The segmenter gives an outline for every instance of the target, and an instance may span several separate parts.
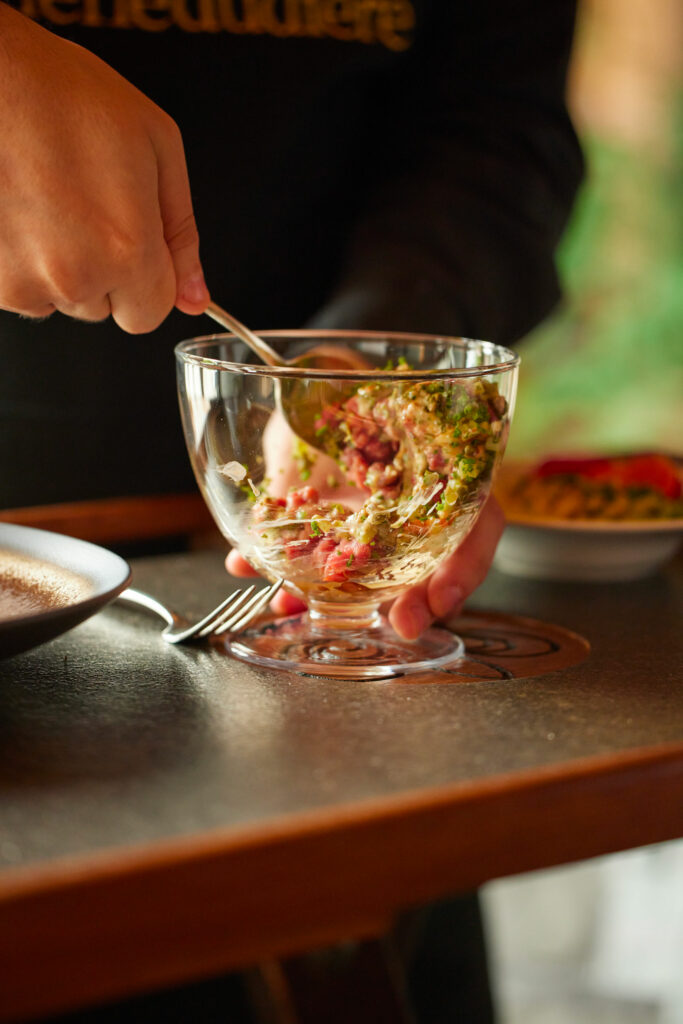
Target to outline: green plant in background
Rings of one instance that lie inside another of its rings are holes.
[[[680,171],[683,152],[683,103],[678,105],[672,152],[667,158],[593,137],[583,139],[589,173],[557,258],[565,295],[563,306],[523,342],[519,397],[510,449],[516,457],[562,451],[612,452],[655,449],[683,455],[683,181]]]

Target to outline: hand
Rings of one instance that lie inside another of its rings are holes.
[[[0,157],[3,202],[0,206],[0,307],[31,317],[44,317],[57,310],[84,320],[101,320],[111,314],[120,327],[134,334],[156,328],[175,305],[185,313],[202,313],[209,299],[199,259],[197,234],[181,137],[173,120],[105,63],[83,48],[55,36],[0,2],[0,123],[5,142]]]
[[[389,613],[389,620],[397,632],[408,639],[415,639],[436,619],[453,618],[459,614],[466,600],[484,580],[491,566],[497,545],[505,525],[504,515],[498,503],[493,497],[489,497],[472,529],[463,542],[439,567],[427,580],[409,589],[394,601]]]
[[[394,601],[389,611],[389,620],[396,631],[407,639],[415,639],[436,619],[456,616],[469,596],[483,581],[487,574],[504,527],[504,516],[496,500],[489,496],[476,523],[459,548],[442,563],[429,579],[409,589]],[[277,614],[295,614],[305,607],[299,600],[281,590],[271,604]],[[234,549],[226,559],[226,569],[235,576],[253,576],[256,572]]]

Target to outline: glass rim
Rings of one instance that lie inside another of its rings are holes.
[[[401,341],[408,343],[449,344],[464,350],[472,348],[491,353],[495,350],[504,355],[503,359],[485,366],[407,370],[370,368],[346,369],[324,369],[289,366],[275,366],[259,363],[242,363],[208,357],[191,350],[206,348],[222,340],[245,343],[233,332],[224,332],[190,338],[178,343],[173,350],[178,361],[210,369],[221,370],[237,374],[296,379],[324,379],[390,381],[417,381],[427,378],[431,380],[478,377],[485,375],[509,372],[518,367],[521,356],[507,347],[494,342],[458,336],[389,331],[322,329],[294,329],[254,331],[258,335],[267,339],[301,339],[314,338],[323,341],[359,340],[378,341],[382,340]]]

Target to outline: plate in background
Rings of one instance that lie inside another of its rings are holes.
[[[91,543],[57,533],[6,523],[0,523],[0,657],[8,657],[37,646],[69,630],[94,614],[117,596],[130,583],[131,571],[127,562],[114,553]]]
[[[507,574],[530,578],[563,581],[579,581],[602,582],[634,580],[653,574],[674,556],[683,538],[683,520],[622,521],[618,522],[521,518],[507,515],[508,522],[495,555],[494,566]]]
[[[510,460],[503,463],[494,489],[506,515],[507,524],[496,553],[494,565],[503,572],[521,577],[562,581],[582,581],[603,582],[635,580],[653,574],[674,556],[683,538],[683,519],[637,519],[626,520],[554,518],[516,510],[506,499],[518,479],[535,466],[532,461]]]

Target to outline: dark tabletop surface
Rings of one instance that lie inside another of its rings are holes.
[[[285,819],[317,809],[343,806],[606,755],[683,742],[683,685],[681,678],[683,579],[680,561],[650,579],[628,584],[554,584],[526,581],[492,572],[471,605],[539,618],[578,632],[591,643],[591,655],[579,664],[533,678],[450,684],[339,681],[258,670],[207,647],[169,647],[160,638],[160,619],[115,604],[54,642],[0,663],[0,865],[20,867],[109,848],[132,847],[164,839]],[[218,551],[140,559],[133,563],[134,584],[189,614],[208,610],[229,587]]]

